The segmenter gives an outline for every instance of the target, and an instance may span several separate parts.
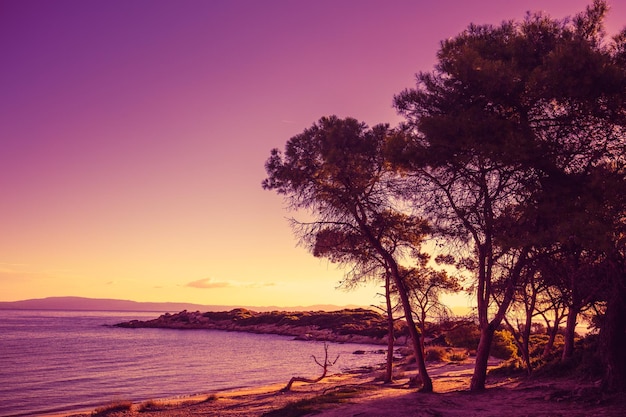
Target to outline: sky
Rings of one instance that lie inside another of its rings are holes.
[[[178,0],[0,0],[0,301],[62,296],[246,306],[368,305],[380,303],[379,289],[374,283],[348,292],[337,288],[344,271],[299,247],[286,219],[301,215],[287,211],[283,198],[260,187],[271,148],[283,148],[286,142],[323,116],[355,117],[371,126],[383,122],[395,125],[401,120],[392,107],[393,95],[413,86],[416,72],[432,70],[441,41],[461,33],[470,23],[496,25],[507,19],[522,19],[527,11],[542,11],[558,19],[581,12],[592,0],[469,1],[465,0],[322,0],[310,1]],[[608,34],[616,34],[626,23],[626,2],[613,0],[607,23]],[[463,295],[454,302],[471,303]]]

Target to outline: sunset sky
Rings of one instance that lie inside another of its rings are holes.
[[[378,302],[375,285],[349,292],[334,289],[344,273],[324,260],[316,259],[297,243],[285,218],[299,214],[286,211],[281,197],[260,187],[265,176],[264,163],[273,147],[283,148],[286,141],[325,115],[351,116],[372,125],[385,121],[395,126],[400,120],[392,107],[393,95],[413,85],[415,72],[432,70],[440,41],[456,35],[473,22],[498,24],[507,19],[522,19],[526,12],[542,10],[559,19],[582,11],[592,0],[527,0],[523,1],[413,0],[317,0],[313,1],[163,0],[0,0],[0,255],[0,302],[65,295],[101,298],[258,306],[290,306],[320,304],[370,304]],[[613,0],[607,30],[612,35],[626,25],[626,2]]]

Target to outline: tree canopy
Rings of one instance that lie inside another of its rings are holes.
[[[595,1],[586,11],[569,20],[555,20],[541,14],[529,14],[523,21],[483,26],[470,25],[465,32],[442,43],[435,71],[418,73],[416,87],[402,92],[395,97],[395,105],[413,132],[412,141],[393,145],[400,165],[421,180],[415,190],[430,189],[438,198],[432,200],[425,215],[448,229],[448,238],[469,242],[468,253],[475,276],[479,320],[482,331],[472,389],[483,389],[489,341],[507,310],[520,281],[520,276],[534,258],[548,252],[571,250],[573,241],[579,242],[576,251],[595,252],[598,262],[608,253],[598,253],[599,247],[610,248],[612,227],[623,221],[624,205],[612,197],[598,180],[600,176],[619,184],[624,182],[626,72],[623,64],[624,34],[608,41],[602,29],[607,7],[603,1]],[[588,270],[578,270],[570,284],[580,288],[583,280],[598,280]],[[579,301],[571,303],[569,328],[573,331],[576,316],[582,306]],[[488,315],[495,296],[500,300],[494,314]]]
[[[603,359],[606,366],[605,387],[617,390],[626,390],[626,361],[617,348],[626,344],[626,138],[626,29],[610,39],[602,28],[608,8],[604,0],[595,0],[587,9],[570,19],[556,20],[540,13],[529,14],[521,21],[506,21],[499,25],[472,25],[455,37],[442,41],[434,70],[416,74],[416,85],[395,95],[394,105],[405,120],[397,129],[382,124],[370,128],[352,118],[326,117],[287,142],[284,154],[275,149],[266,163],[267,177],[262,186],[285,196],[291,208],[308,210],[315,220],[307,223],[293,222],[300,238],[315,254],[339,263],[355,265],[353,278],[380,274],[381,269],[390,273],[402,302],[410,329],[414,328],[409,291],[432,284],[439,289],[458,287],[434,273],[429,282],[425,264],[420,264],[420,245],[427,234],[443,241],[441,256],[471,277],[481,335],[470,389],[484,390],[488,358],[493,337],[513,305],[524,302],[528,328],[541,303],[550,299],[557,317],[562,306],[568,311],[564,357],[573,349],[573,335],[579,313],[591,305],[599,312]],[[420,362],[419,333],[413,332],[414,348]],[[430,383],[423,361],[419,368],[427,388]],[[412,257],[413,266],[404,266],[401,261]],[[407,273],[416,266],[417,274]]]

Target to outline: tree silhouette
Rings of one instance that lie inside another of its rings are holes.
[[[414,314],[422,335],[421,339],[422,347],[424,347],[424,336],[426,332],[427,319],[435,317],[443,318],[449,316],[449,310],[440,300],[441,295],[445,293],[455,293],[461,291],[462,288],[457,277],[448,274],[444,271],[436,270],[428,265],[429,257],[424,254],[417,258],[417,267],[406,268],[402,271],[409,290]]]
[[[460,263],[474,276],[481,335],[471,389],[484,390],[488,355],[493,333],[500,324],[512,300],[520,280],[531,259],[548,248],[571,254],[566,250],[573,237],[587,257],[600,240],[604,249],[618,242],[602,224],[615,226],[624,208],[616,199],[610,209],[608,193],[594,200],[603,189],[594,178],[594,173],[609,161],[618,167],[611,172],[623,172],[626,117],[626,72],[626,31],[611,42],[606,41],[602,26],[607,7],[604,1],[596,0],[586,11],[569,20],[554,20],[540,14],[530,14],[521,22],[506,22],[498,26],[471,26],[458,36],[443,42],[434,72],[418,74],[416,88],[403,91],[395,97],[396,108],[406,119],[414,137],[408,143],[398,139],[390,148],[400,166],[414,178],[413,194],[418,205],[449,242],[462,249]],[[624,301],[623,252],[595,250],[597,265],[605,264],[603,259],[614,259],[611,284],[597,280],[608,278],[608,274],[584,274],[574,269],[570,283],[579,288],[593,282],[600,286],[612,285]],[[575,324],[579,305],[578,300],[567,320]],[[581,181],[589,185],[582,194],[571,187]],[[587,239],[590,230],[603,238]]]
[[[378,125],[370,129],[363,123],[351,118],[342,119],[332,116],[322,118],[310,128],[287,141],[284,155],[277,149],[272,150],[266,165],[268,176],[263,182],[264,189],[273,190],[284,196],[292,209],[306,209],[315,219],[310,222],[292,222],[301,241],[319,255],[328,255],[331,259],[366,260],[373,254],[390,274],[397,289],[404,311],[423,385],[421,389],[426,392],[432,391],[432,383],[426,368],[419,334],[412,317],[408,288],[401,274],[401,267],[398,260],[404,247],[415,247],[419,245],[428,229],[426,222],[416,217],[404,214],[394,206],[395,200],[390,190],[397,177],[390,171],[383,151],[386,141],[393,132],[385,125]],[[358,265],[372,265],[367,262],[362,262]]]

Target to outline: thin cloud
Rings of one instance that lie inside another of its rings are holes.
[[[246,284],[246,288],[256,288],[271,287],[276,286],[276,284],[272,282],[268,283],[254,283],[247,285]]]
[[[207,289],[222,288],[231,287],[231,284],[227,282],[215,282],[210,279],[212,278],[206,278],[187,283],[185,286],[194,288]]]
[[[0,281],[20,281],[43,280],[48,280],[58,278],[59,276],[70,277],[72,276],[71,271],[59,270],[41,270],[33,269],[29,264],[16,263],[0,262]]]
[[[22,273],[26,272],[28,268],[24,268],[30,266],[26,264],[16,263],[12,263],[0,262],[0,272],[8,274],[13,273]]]

